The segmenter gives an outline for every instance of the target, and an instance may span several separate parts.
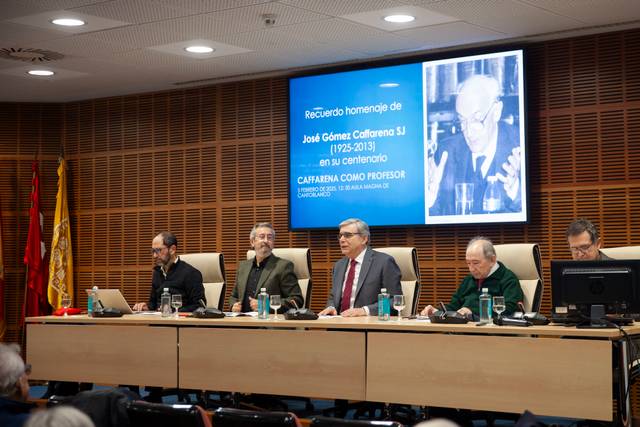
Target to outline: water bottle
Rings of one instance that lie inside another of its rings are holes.
[[[492,322],[492,298],[488,291],[488,288],[482,288],[482,293],[479,298],[479,313],[480,321],[490,323]]]
[[[383,320],[385,321],[390,319],[390,299],[388,294],[386,288],[381,288],[381,292],[378,296],[378,320]]]
[[[487,181],[488,183],[483,196],[483,211],[487,213],[491,213],[498,212],[501,208],[502,201],[501,196],[499,189],[497,176],[488,176]]]
[[[87,291],[87,313],[89,317],[93,317],[94,313],[94,308],[97,303],[97,292],[98,288],[97,286],[93,286],[93,288],[88,290]]]
[[[261,288],[260,294],[258,296],[258,318],[263,319],[268,319],[270,310],[269,296],[266,292],[266,288]]]
[[[169,292],[169,288],[164,288],[163,292],[161,296],[161,302],[160,306],[161,316],[164,317],[172,317],[171,299],[171,295]]]

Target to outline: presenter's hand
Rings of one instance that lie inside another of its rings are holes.
[[[456,311],[460,314],[466,317],[470,317],[472,315],[472,311],[468,308],[467,307],[463,307]]]
[[[337,315],[337,310],[333,307],[328,307],[324,309],[318,314],[321,316],[330,315],[328,316],[333,316]]]
[[[250,306],[251,310],[254,311],[258,311],[258,303],[257,299],[251,298],[251,297],[249,298]]]
[[[448,156],[448,152],[444,151],[441,156],[440,163],[436,165],[435,157],[431,156],[428,157],[427,186],[427,205],[430,209],[434,204],[437,197]]]
[[[231,308],[231,311],[234,312],[240,312],[242,307],[242,303],[240,302],[235,302]]]
[[[430,316],[437,310],[431,305],[429,305],[425,307],[420,313],[421,316]]]
[[[496,175],[499,180],[504,184],[504,188],[506,193],[511,200],[515,200],[520,189],[520,179],[521,153],[520,147],[515,147],[507,159],[508,161],[503,163],[502,167],[506,174],[506,176],[499,172]]]
[[[136,303],[133,307],[133,311],[149,311],[149,309],[147,305],[147,303],[141,302],[140,303]]]
[[[341,313],[341,316],[346,317],[352,317],[367,316],[367,312],[362,308],[351,308],[347,310],[346,310]]]

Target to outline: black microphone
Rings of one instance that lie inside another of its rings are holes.
[[[440,317],[444,319],[446,316],[446,311],[447,313],[446,307],[442,301],[440,301],[439,304],[442,311],[442,313]]]
[[[292,299],[288,301],[292,304],[293,304],[293,305],[297,311],[299,308],[295,300],[296,299]]]
[[[526,315],[526,310],[523,303],[524,302],[518,301],[517,304],[520,309],[521,310],[523,314],[523,319]]]
[[[202,299],[198,299],[200,300],[198,301],[201,307],[206,309],[207,307],[206,308],[206,304]]]

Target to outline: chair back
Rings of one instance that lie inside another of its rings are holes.
[[[624,246],[622,247],[617,247],[601,249],[604,254],[614,259],[640,259],[640,246]]]
[[[508,244],[494,245],[498,261],[500,261],[518,277],[524,295],[524,299],[523,303],[527,312],[533,311],[535,312],[539,311],[542,298],[543,285],[542,274],[542,266],[540,250],[538,244],[534,243],[520,243],[516,244]]]
[[[264,411],[254,411],[231,408],[220,407],[213,413],[212,420],[213,424],[217,427],[257,426],[264,427],[301,427],[300,421],[295,414],[288,412]]]
[[[335,418],[331,417],[316,416],[312,417],[310,425],[317,427],[357,427],[372,426],[395,427],[404,427],[404,425],[395,421],[384,421],[362,420],[355,420]]]
[[[294,272],[297,276],[303,299],[303,306],[308,308],[310,302],[311,290],[312,286],[311,275],[312,268],[310,250],[309,248],[273,248],[273,254],[280,258],[290,261],[294,264]],[[255,250],[247,250],[247,259],[252,259],[255,255]]]
[[[416,313],[420,290],[420,282],[417,252],[414,247],[384,247],[382,248],[375,248],[374,250],[387,254],[393,257],[400,269],[401,273],[401,282],[403,294],[405,297],[406,306],[402,311],[402,316],[414,315]]]
[[[211,427],[212,425],[208,414],[201,408],[196,405],[178,404],[164,404],[152,403],[138,400],[127,403],[127,414],[129,418],[129,422],[130,426],[171,427],[175,426],[198,427]]]
[[[224,266],[224,259],[222,253],[194,253],[190,254],[184,254],[180,255],[180,259],[188,263],[201,272],[203,279],[207,308],[216,308],[222,310],[226,284]]]

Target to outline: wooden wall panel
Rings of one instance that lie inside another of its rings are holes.
[[[331,266],[340,256],[335,230],[307,232],[287,231],[287,79],[275,78],[164,92],[85,101],[61,105],[0,104],[0,203],[7,284],[5,293],[10,327],[8,339],[18,340],[17,320],[24,288],[24,269],[21,262],[26,236],[31,161],[37,153],[42,162],[46,241],[49,245],[56,187],[56,156],[63,147],[69,164],[69,188],[77,297],[80,304],[86,304],[85,288],[95,285],[121,288],[131,302],[147,299],[153,262],[148,251],[154,234],[168,228],[178,235],[182,252],[215,251],[224,253],[230,294],[239,260],[245,259],[250,228],[257,221],[273,221],[277,231],[277,246],[310,246],[313,260],[312,309],[323,309],[331,283]],[[395,228],[373,230],[372,246],[409,245],[417,247],[423,286],[419,305],[448,300],[467,271],[463,252],[468,240],[476,234],[488,235],[497,243],[539,242],[543,256],[545,287],[542,311],[550,312],[549,260],[570,258],[564,234],[568,222],[581,215],[599,224],[606,246],[640,245],[640,224],[635,217],[640,210],[640,29],[622,32],[530,44],[527,57],[530,202],[531,221],[527,225]]]

